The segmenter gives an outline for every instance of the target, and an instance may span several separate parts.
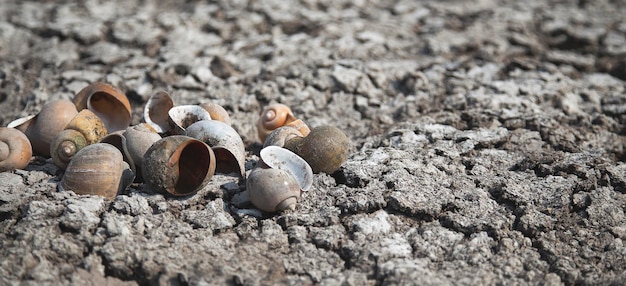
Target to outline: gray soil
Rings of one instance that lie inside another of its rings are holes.
[[[396,284],[455,285],[626,285],[626,151],[626,4],[623,0],[565,1],[466,1],[360,0],[154,1],[8,1],[0,4],[0,125],[38,111],[46,101],[71,97],[90,82],[105,81],[124,89],[134,107],[133,124],[141,123],[144,103],[154,91],[169,90],[179,105],[212,101],[225,106],[247,147],[247,171],[256,164],[261,146],[255,127],[261,108],[276,101],[288,105],[312,127],[331,124],[343,130],[351,140],[350,156],[335,174],[316,174],[313,185],[294,210],[271,214],[258,211],[246,200],[245,183],[232,175],[216,174],[208,186],[189,198],[172,198],[158,194],[138,182],[113,201],[56,190],[63,173],[50,160],[36,155],[25,170],[0,173],[0,284],[192,285],[209,284],[251,285],[270,284],[392,285]]]

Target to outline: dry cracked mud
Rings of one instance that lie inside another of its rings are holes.
[[[0,125],[37,112],[46,101],[71,97],[90,82],[103,81],[121,87],[133,104],[133,125],[142,121],[142,107],[154,91],[169,90],[179,105],[212,101],[224,106],[247,147],[247,171],[255,165],[261,146],[254,127],[261,108],[276,101],[288,105],[311,126],[332,125],[342,129],[351,140],[350,156],[337,173],[315,175],[313,188],[304,194],[296,209],[274,214],[261,213],[244,199],[245,183],[233,176],[218,174],[198,194],[183,198],[164,197],[137,183],[113,200],[58,191],[56,186],[63,174],[50,160],[36,155],[26,169],[0,173],[0,284],[187,285],[226,284],[230,285],[311,284],[340,285],[626,285],[626,170],[624,146],[626,125],[626,4],[623,0],[573,1],[416,1],[410,0],[192,1],[6,1],[0,4]]]

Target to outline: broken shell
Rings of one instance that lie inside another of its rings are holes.
[[[90,110],[98,116],[104,123],[109,133],[125,129],[130,125],[131,121],[132,111],[130,103],[127,97],[123,92],[111,85],[101,82],[97,82],[89,85],[84,88],[74,97],[73,101],[79,111],[86,108]]]
[[[68,123],[65,129],[57,134],[50,145],[50,153],[54,163],[62,169],[66,168],[68,163],[77,152],[86,146],[97,142],[102,138],[107,135],[107,130],[104,124],[97,115],[88,109],[83,109]]]
[[[305,137],[296,137],[287,141],[284,147],[294,152],[304,159],[311,167],[314,173],[324,172],[330,174],[338,170],[341,165],[347,159],[349,146],[349,142],[347,137],[342,131],[335,127],[329,126],[320,126],[312,129],[309,135]]]
[[[89,194],[102,196],[108,199],[113,200],[118,193],[124,190],[132,183],[134,176],[127,163],[123,161],[121,152],[111,145],[102,143],[97,143],[85,147],[78,152],[70,162],[58,186],[61,191],[73,191],[78,194],[86,195]]]
[[[304,137],[304,135],[294,127],[290,126],[284,126],[276,129],[269,134],[264,143],[263,147],[273,146],[284,147],[287,141],[294,138],[299,137]]]
[[[258,121],[257,126],[258,135],[262,142],[265,141],[266,137],[274,130],[291,122],[297,120],[288,106],[283,104],[276,103],[268,106],[262,111],[260,117]]]
[[[194,123],[203,120],[211,120],[211,117],[208,111],[198,105],[182,105],[180,106],[176,106],[171,108],[168,112],[171,132],[174,134],[180,135],[185,134],[185,129]]]
[[[221,105],[215,103],[209,102],[205,102],[207,103],[202,103],[198,105],[200,106],[206,110],[210,115],[211,119],[214,120],[220,121],[226,124],[231,125],[230,117],[228,113]]]
[[[149,125],[145,123],[141,123],[127,128],[125,131],[119,131],[102,138],[100,142],[110,144],[118,148],[123,153],[125,161],[130,165],[131,169],[135,172],[137,181],[143,179],[141,167],[143,162],[143,157],[145,153],[151,146],[155,142],[161,139],[161,136]]]
[[[294,209],[301,195],[301,190],[300,186],[293,176],[286,171],[279,169],[257,167],[250,172],[246,182],[246,188],[249,194],[249,198],[253,205],[259,209],[268,212],[274,212],[289,209]]]
[[[68,100],[55,100],[45,104],[37,115],[18,119],[10,123],[7,127],[13,127],[24,132],[30,141],[35,154],[41,155],[46,157],[50,157],[50,144],[57,134],[62,131],[65,127],[78,113],[74,104]]]
[[[168,112],[174,105],[173,99],[171,97],[167,92],[163,91],[159,91],[152,95],[148,100],[144,108],[144,112],[143,114],[145,122],[153,128],[159,133],[167,133],[170,127],[169,123],[169,119]]]
[[[205,186],[213,175],[215,171],[215,157],[213,151],[208,145],[201,141],[184,135],[175,135],[163,138],[153,144],[146,152],[143,159],[143,168],[142,168],[144,180],[155,190],[162,193],[168,193],[175,196],[183,196],[193,194]]]
[[[25,168],[29,163],[32,156],[32,147],[29,140],[24,133],[14,128],[0,127],[0,172],[2,172]]]
[[[299,185],[302,191],[308,191],[312,185],[313,181],[313,173],[311,168],[305,160],[290,150],[276,146],[270,146],[263,148],[260,152],[260,156],[262,163],[273,169],[280,169],[285,171],[292,175]]]
[[[227,124],[220,121],[212,120],[202,120],[190,125],[186,130],[186,135],[202,141],[209,145],[213,149],[216,159],[216,171],[222,173],[228,173],[235,172],[245,179],[245,147],[243,142],[237,131]]]

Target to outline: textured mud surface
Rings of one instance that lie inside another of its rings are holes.
[[[171,199],[136,184],[113,201],[56,190],[62,172],[43,157],[35,157],[27,169],[0,174],[0,284],[121,284],[333,284],[356,285],[395,284],[477,284],[547,285],[626,284],[626,171],[624,145],[626,130],[626,3],[622,1],[460,1],[288,1],[263,0],[255,1],[149,1],[130,1],[4,1],[0,7],[0,124],[36,112],[50,99],[69,98],[90,82],[105,81],[124,89],[134,106],[133,124],[140,123],[143,104],[155,90],[169,90],[179,105],[215,101],[229,110],[234,126],[248,145],[247,170],[256,164],[260,147],[254,126],[261,108],[272,102],[286,103],[311,126],[332,125],[343,129],[352,141],[350,158],[337,173],[315,175],[314,184],[295,210],[276,214],[259,213],[245,200],[243,182],[229,175],[216,175],[206,188],[189,198]]]

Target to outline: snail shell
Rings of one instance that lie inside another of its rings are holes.
[[[127,163],[123,161],[123,157],[120,151],[111,145],[102,143],[97,143],[85,147],[76,153],[74,157],[69,163],[61,180],[58,186],[60,190],[65,191],[71,190],[78,194],[89,194],[102,196],[108,199],[113,200],[118,193],[124,190],[132,183],[134,176]]]
[[[215,171],[215,156],[211,148],[203,142],[187,136],[181,135],[175,135],[163,138],[153,144],[146,152],[143,158],[143,168],[142,168],[144,180],[155,190],[162,193],[168,193],[175,196],[183,196],[193,194],[205,186],[213,175]]]
[[[124,157],[124,161],[128,162],[132,170],[135,172],[137,181],[143,179],[141,167],[143,160],[143,156],[153,143],[161,139],[161,136],[149,125],[145,123],[141,123],[127,128],[124,132],[120,131],[108,135],[100,140],[100,142],[110,144],[118,148],[122,153]]]
[[[347,137],[342,131],[335,127],[331,126],[321,126],[312,129],[309,135],[305,137],[296,137],[287,141],[284,147],[294,152],[304,159],[311,167],[314,173],[324,172],[330,174],[338,170],[341,165],[347,159],[349,146],[349,142]]]
[[[267,212],[273,212],[287,209],[288,208],[293,209],[300,197],[302,191],[307,191],[312,186],[313,174],[311,168],[303,159],[294,153],[286,149],[276,146],[269,146],[260,151],[261,162],[251,171],[246,182],[246,187],[249,193],[250,201],[258,208]]]
[[[185,134],[185,129],[194,123],[203,120],[211,120],[211,117],[208,111],[198,105],[183,105],[172,107],[168,112],[170,125],[170,129],[173,134],[181,135]]]
[[[249,198],[253,205],[262,211],[273,212],[289,209],[294,209],[297,203],[300,198],[301,192],[300,186],[293,176],[286,171],[279,169],[257,167],[250,172],[246,182],[246,188],[249,193]]]
[[[258,135],[262,142],[265,141],[266,137],[274,130],[291,122],[297,120],[288,106],[280,103],[276,103],[268,106],[262,111],[260,117],[258,121],[257,126]]]
[[[168,111],[174,106],[174,102],[168,92],[163,91],[159,91],[152,95],[148,100],[144,108],[144,112],[143,114],[145,122],[153,128],[159,133],[164,133],[168,132],[170,128],[169,121]]]
[[[57,134],[50,145],[50,153],[54,163],[62,169],[66,168],[68,163],[77,152],[86,146],[97,142],[102,138],[107,135],[107,130],[104,124],[97,115],[88,109],[83,109],[68,123],[65,129]]]
[[[308,191],[312,185],[313,181],[313,173],[311,168],[305,160],[290,150],[276,146],[270,146],[263,148],[260,153],[261,162],[270,168],[283,170],[289,173],[298,183],[302,191]]]
[[[206,110],[210,115],[211,119],[214,120],[220,121],[228,125],[231,125],[231,122],[230,117],[228,113],[221,105],[215,103],[209,102],[205,102],[207,103],[203,103],[199,104],[199,106]]]
[[[212,148],[216,158],[216,171],[222,173],[230,173],[235,172],[245,179],[245,147],[243,142],[237,131],[227,124],[223,122],[214,120],[202,120],[190,125],[186,130],[186,135],[197,139],[206,143]]]
[[[79,111],[86,108],[90,110],[101,118],[109,133],[125,129],[130,125],[132,113],[131,105],[127,97],[123,92],[111,85],[101,82],[97,82],[89,85],[84,88],[74,97],[73,101]]]
[[[32,156],[32,147],[30,142],[24,133],[14,128],[0,127],[0,172],[2,172],[25,168],[29,163]]]
[[[263,147],[273,146],[284,147],[287,141],[294,138],[299,137],[305,137],[299,130],[294,127],[290,126],[284,126],[278,128],[273,131],[269,135],[265,140]]]
[[[50,158],[50,145],[57,134],[63,130],[66,126],[78,113],[74,104],[69,100],[54,100],[45,104],[37,115],[18,119],[8,124],[8,127],[13,127],[24,132],[30,141],[33,149],[33,153]]]

